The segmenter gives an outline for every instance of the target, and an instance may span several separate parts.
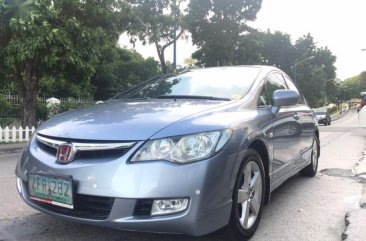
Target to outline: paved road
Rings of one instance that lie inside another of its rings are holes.
[[[345,215],[352,211],[360,209],[360,202],[363,188],[366,189],[358,179],[352,176],[352,170],[362,157],[362,153],[365,149],[365,142],[366,130],[358,128],[357,113],[349,112],[338,120],[332,122],[331,126],[320,126],[322,151],[319,166],[320,173],[314,178],[307,178],[300,176],[293,177],[273,193],[270,204],[265,207],[260,225],[252,240],[319,240],[323,241],[330,240],[342,240],[342,235],[346,228]],[[164,241],[172,240],[183,241],[229,240],[225,230],[220,230],[212,234],[198,238],[181,235],[150,234],[121,231],[68,222],[39,213],[24,204],[16,192],[14,170],[15,164],[19,154],[0,155],[0,240],[113,240],[136,241]]]

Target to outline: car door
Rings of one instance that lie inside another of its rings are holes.
[[[285,176],[293,169],[294,163],[298,161],[301,143],[300,137],[302,133],[301,125],[298,123],[299,118],[297,106],[284,106],[280,108],[278,115],[273,116],[273,135],[272,139],[273,147],[273,163],[272,167],[273,175],[273,180],[275,181]],[[270,99],[272,98],[274,91],[281,89],[289,89],[281,73],[279,72],[271,72],[267,77],[265,86],[266,92]]]
[[[295,111],[298,118],[297,122],[299,123],[301,131],[300,135],[298,137],[298,145],[297,149],[301,158],[297,158],[294,164],[294,169],[304,161],[309,160],[309,156],[306,156],[306,152],[312,147],[313,138],[315,134],[315,118],[313,110],[308,106],[302,94],[289,77],[285,75],[283,75],[289,89],[293,90],[299,93],[300,98],[298,104],[292,108],[295,110]]]

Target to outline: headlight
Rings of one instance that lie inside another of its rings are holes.
[[[172,162],[185,163],[204,159],[210,156],[213,152],[217,152],[222,149],[229,140],[232,135],[232,130],[228,129],[223,131],[217,131],[207,132],[183,136],[152,140],[146,142],[132,158],[131,162],[160,160],[167,160]]]

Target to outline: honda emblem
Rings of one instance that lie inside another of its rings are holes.
[[[58,146],[56,157],[57,162],[63,163],[65,164],[71,162],[74,158],[75,150],[74,146],[70,143],[63,143]]]

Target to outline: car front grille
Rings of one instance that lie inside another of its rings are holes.
[[[58,146],[62,143],[68,143],[73,144],[75,149],[76,149],[76,153],[73,159],[80,159],[78,160],[87,159],[110,158],[117,158],[122,156],[126,154],[133,146],[136,142],[119,142],[97,141],[99,142],[93,141],[79,140],[45,137],[47,136],[37,135],[37,145],[45,152],[56,157],[57,151]]]

